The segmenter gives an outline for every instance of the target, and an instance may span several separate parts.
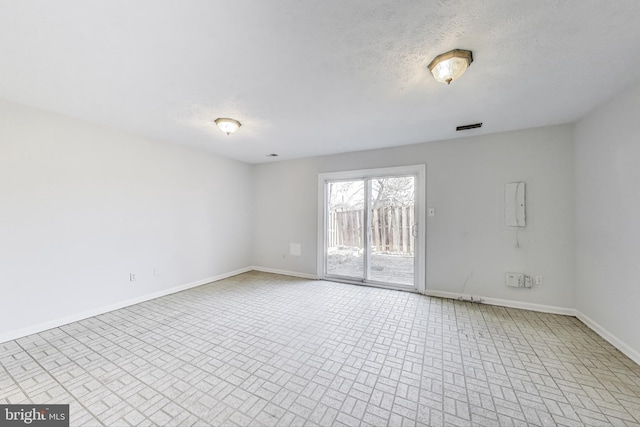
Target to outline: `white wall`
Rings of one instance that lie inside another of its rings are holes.
[[[579,310],[590,319],[626,345],[617,345],[640,363],[640,243],[640,131],[637,126],[640,115],[640,82],[579,121],[575,130],[576,171],[577,259],[576,303]]]
[[[427,206],[436,208],[436,217],[427,218],[427,290],[460,293],[465,279],[469,276],[465,294],[571,308],[574,304],[575,254],[574,211],[573,125],[564,125],[385,149],[265,164],[254,166],[254,265],[265,268],[316,275],[317,173],[424,163],[427,167]],[[521,249],[515,248],[515,230],[503,226],[504,183],[523,180],[527,185],[527,226],[520,234]],[[531,289],[506,288],[503,275],[508,271],[521,271],[544,276],[545,284]],[[290,242],[302,244],[302,257],[289,256]]]
[[[88,123],[0,100],[0,335],[131,299],[248,267],[251,260],[251,165],[220,158],[213,155],[119,132]],[[129,282],[129,272],[136,273],[137,281]],[[154,276],[154,267],[160,275]]]

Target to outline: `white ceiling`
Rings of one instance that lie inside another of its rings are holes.
[[[55,0],[0,0],[0,97],[159,139],[205,148],[218,154],[252,163],[274,161],[265,154],[278,153],[284,159],[416,143],[458,137],[454,126],[484,121],[482,129],[465,132],[464,136],[571,122],[640,78],[640,0],[403,0],[314,1],[292,0]],[[434,56],[454,48],[473,50],[474,62],[464,76],[449,86],[434,81],[426,67]],[[216,117],[233,117],[244,124],[238,133],[227,137],[212,124]]]

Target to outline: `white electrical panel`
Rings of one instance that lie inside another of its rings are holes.
[[[525,216],[525,182],[515,182],[505,184],[505,225],[509,227],[525,227],[526,223]]]
[[[506,286],[513,287],[528,288],[532,288],[531,277],[522,273],[518,273],[508,272],[506,275]]]
[[[510,287],[524,287],[524,275],[520,273],[506,273],[506,285]]]

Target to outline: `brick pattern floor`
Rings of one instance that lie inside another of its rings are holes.
[[[342,425],[553,426],[640,425],[640,368],[575,318],[427,297],[410,293],[252,272],[1,344],[0,345],[0,403],[70,403],[72,425],[136,426],[241,425]]]

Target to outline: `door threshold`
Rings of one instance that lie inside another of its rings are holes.
[[[368,282],[347,279],[343,278],[335,277],[330,277],[324,276],[321,280],[348,284],[362,286],[384,289],[396,290],[415,293],[418,293],[418,289],[414,286],[395,284],[382,283],[374,282]]]

